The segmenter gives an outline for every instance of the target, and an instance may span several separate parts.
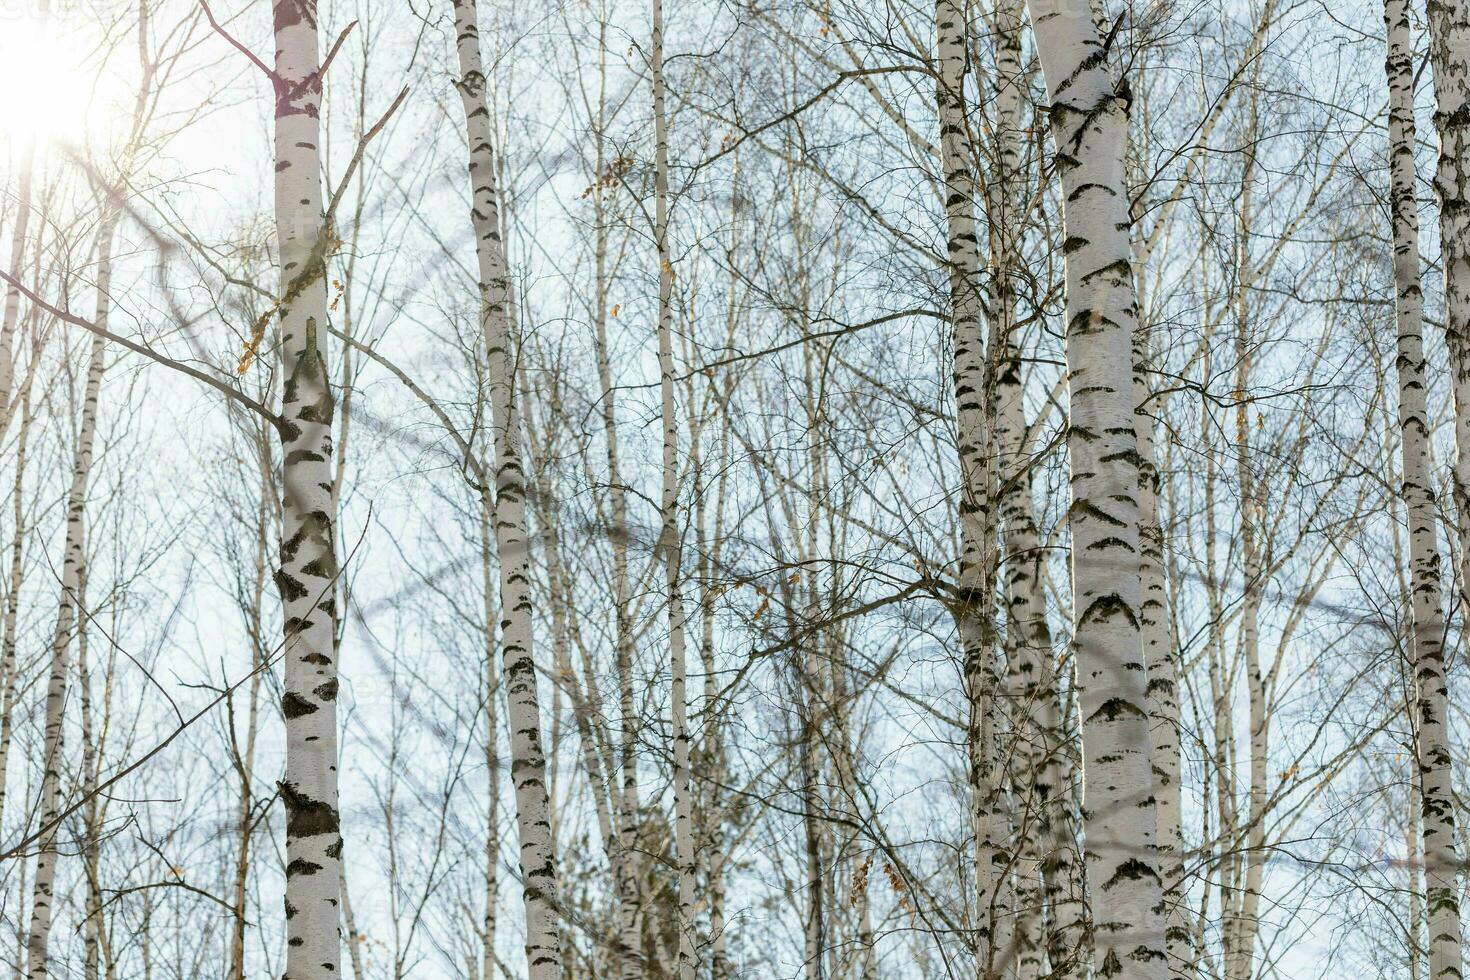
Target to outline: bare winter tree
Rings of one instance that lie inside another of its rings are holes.
[[[1321,6],[1278,0],[1208,7],[1069,0],[484,5],[138,0],[38,3],[3,14],[0,129],[0,543],[0,955],[14,977],[582,978],[871,980],[1456,976],[1461,968],[1462,740],[1470,447],[1465,125],[1470,16],[1458,3]]]

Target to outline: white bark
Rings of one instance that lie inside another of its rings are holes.
[[[1408,805],[1405,816],[1408,889],[1408,916],[1406,935],[1406,948],[1409,961],[1409,980],[1421,980],[1423,968],[1423,896],[1420,870],[1422,862],[1419,827],[1422,803],[1417,783],[1417,753],[1413,760],[1414,772],[1408,781],[1407,801]],[[1408,706],[1410,711],[1415,707],[1412,703]]]
[[[670,638],[675,856],[678,872],[678,930],[677,973],[679,980],[694,980],[696,965],[694,919],[696,877],[687,707],[686,620],[682,590],[682,548],[679,521],[679,423],[674,391],[675,373],[672,345],[673,321],[672,295],[674,279],[669,233],[668,168],[668,129],[663,68],[663,0],[652,0],[651,72],[655,131],[655,233],[659,266],[658,287],[658,346],[663,442],[660,550],[665,567]]]
[[[728,487],[730,430],[723,426],[713,467],[718,471],[712,503],[707,499],[705,469],[698,441],[693,445],[696,552],[696,579],[698,583],[701,626],[701,649],[704,671],[703,700],[705,716],[698,757],[704,778],[699,785],[699,826],[703,847],[695,852],[705,855],[705,878],[709,916],[709,975],[712,980],[727,980],[731,976],[725,906],[726,899],[725,866],[727,861],[722,788],[726,776],[715,652],[716,592],[714,570],[721,567],[725,534],[726,492]],[[726,315],[728,334],[733,335],[738,318],[733,301]],[[724,380],[723,401],[728,405],[732,381]],[[706,511],[713,511],[710,530],[706,531]],[[732,183],[738,189],[738,156]],[[735,293],[733,271],[730,278],[732,297]],[[739,237],[736,231],[732,236],[732,250]],[[738,196],[732,193],[732,213]]]
[[[1248,410],[1247,382],[1254,359],[1248,337],[1248,317],[1242,302],[1235,344],[1237,366],[1235,455],[1240,502],[1240,535],[1243,584],[1238,641],[1243,658],[1248,701],[1249,775],[1244,866],[1237,909],[1224,921],[1225,969],[1227,980],[1249,980],[1253,973],[1255,937],[1259,926],[1259,908],[1265,857],[1267,753],[1269,725],[1266,708],[1267,689],[1261,666],[1259,621],[1264,573],[1260,524],[1265,505],[1265,489],[1254,473]]]
[[[56,840],[59,809],[64,717],[71,644],[75,628],[85,557],[85,508],[92,463],[100,385],[105,366],[105,343],[99,334],[92,334],[81,415],[66,506],[65,538],[61,574],[62,586],[56,622],[52,636],[50,673],[47,687],[39,816],[41,829],[33,878],[30,928],[27,943],[27,976],[32,980],[48,980],[48,953],[57,858]],[[104,327],[109,317],[112,261],[112,241],[120,214],[111,207],[104,216],[98,238],[97,307],[94,322]]]
[[[277,510],[272,501],[274,496],[273,463],[268,431],[257,432],[252,428],[248,430],[257,441],[255,446],[260,480],[255,518],[254,566],[248,607],[242,610],[247,617],[251,647],[250,667],[253,672],[246,689],[245,728],[243,740],[235,734],[234,703],[229,701],[229,727],[232,757],[239,785],[235,816],[236,832],[233,881],[231,890],[232,920],[231,927],[229,980],[246,980],[246,934],[248,919],[248,888],[251,865],[255,799],[253,772],[259,730],[260,694],[266,657],[264,600],[269,579],[271,533],[277,518]]]
[[[1170,980],[1189,980],[1194,974],[1195,964],[1186,888],[1181,813],[1180,725],[1175,644],[1165,589],[1165,543],[1159,508],[1161,482],[1155,446],[1154,414],[1158,411],[1150,378],[1153,355],[1152,324],[1147,321],[1141,283],[1138,289],[1140,306],[1145,310],[1134,337],[1133,395],[1135,406],[1134,423],[1139,455],[1140,580],[1141,586],[1140,629],[1144,652],[1157,819],[1157,846],[1163,891],[1167,964]],[[1138,244],[1135,256],[1136,268],[1142,269],[1153,246],[1147,241]]]
[[[3,679],[3,693],[0,697],[0,826],[2,826],[7,798],[8,763],[11,746],[15,704],[19,681],[19,673],[16,655],[20,592],[24,579],[24,558],[26,531],[24,500],[24,486],[29,450],[29,438],[34,417],[32,390],[38,365],[39,337],[33,334],[32,357],[26,384],[21,396],[20,417],[14,460],[14,476],[12,492],[12,538],[10,546],[10,570],[4,610],[3,629],[0,633],[0,675]]]
[[[1046,704],[1057,696],[1055,672],[1047,669],[1051,648],[1043,591],[1039,588],[1044,558],[1038,535],[1031,478],[1033,460],[1028,442],[1017,322],[1016,280],[1020,277],[1021,211],[1026,185],[1021,160],[1026,79],[1022,61],[1023,0],[1005,0],[997,5],[990,21],[995,50],[994,111],[992,173],[986,189],[990,252],[988,311],[992,343],[997,346],[994,437],[998,463],[998,505],[1003,527],[1005,634],[1012,743],[1004,755],[1009,761],[1015,847],[1012,939],[1003,963],[1020,980],[1029,980],[1044,974],[1045,873],[1051,848],[1049,788],[1043,776],[1047,762]]]
[[[1419,784],[1421,789],[1430,980],[1459,978],[1462,962],[1455,824],[1447,714],[1448,707],[1435,501],[1429,470],[1429,443],[1415,189],[1412,42],[1406,1],[1385,0],[1393,220],[1403,492],[1409,522],[1414,670],[1417,692]],[[1440,156],[1435,183],[1440,197],[1447,336],[1453,383],[1457,448],[1454,493],[1460,531],[1462,575],[1470,566],[1470,410],[1470,184],[1470,6],[1460,0],[1431,0],[1429,5],[1430,55],[1434,73]]]
[[[341,976],[341,840],[338,805],[337,718],[336,500],[333,490],[333,398],[329,385],[325,346],[328,333],[325,261],[331,246],[324,223],[319,132],[321,89],[315,0],[275,0],[275,205],[280,266],[280,352],[282,377],[281,426],[283,492],[280,562],[275,579],[284,607],[284,690],[281,703],[286,729],[286,772],[278,787],[286,812],[286,980],[325,980]]]
[[[607,183],[604,128],[606,115],[606,34],[599,36],[599,93],[594,135],[596,149],[593,185],[595,288],[594,332],[607,476],[606,490],[613,571],[615,670],[617,674],[623,786],[612,802],[617,824],[609,856],[619,916],[619,970],[629,980],[635,980],[640,974],[639,872],[640,856],[637,850],[639,798],[635,749],[641,723],[637,713],[633,677],[634,634],[633,623],[635,611],[630,580],[628,548],[630,538],[626,489],[621,469],[617,416],[617,389],[613,383],[608,332],[609,305]]]
[[[1001,690],[994,626],[993,593],[995,559],[991,422],[982,328],[983,290],[974,208],[975,188],[964,101],[969,20],[967,0],[937,0],[935,11],[939,75],[936,88],[947,239],[956,431],[960,475],[958,498],[961,549],[954,612],[963,654],[963,669],[969,704],[968,750],[975,865],[972,924],[977,976],[990,977],[998,968],[997,899],[1008,864],[1007,830],[996,764],[995,739],[996,699]]]
[[[500,844],[499,821],[500,799],[500,758],[498,750],[499,719],[498,704],[500,682],[495,665],[495,628],[498,617],[497,592],[493,576],[492,548],[494,539],[494,519],[489,500],[482,493],[480,501],[481,586],[485,620],[485,705],[486,719],[485,756],[488,786],[484,861],[485,893],[481,933],[481,980],[494,980],[496,969],[495,941],[497,925]]]
[[[4,434],[13,416],[13,392],[15,371],[15,336],[19,324],[20,292],[14,283],[7,283],[3,311],[0,315],[0,435]],[[35,138],[28,138],[21,152],[16,189],[17,212],[11,234],[10,255],[11,267],[19,272],[22,266],[32,207],[32,190],[35,150]]]
[[[1124,175],[1130,94],[1114,85],[1103,43],[1087,5],[1079,0],[1030,0],[1037,50],[1051,101],[1050,115],[1064,202],[1067,361],[1070,395],[1071,528],[1075,651],[1085,773],[1084,822],[1087,867],[1093,902],[1093,953],[1098,976],[1150,980],[1164,976],[1165,958],[1142,641],[1138,495],[1139,471],[1132,387],[1132,340],[1136,324]]]
[[[97,793],[99,760],[103,752],[102,737],[106,730],[106,721],[99,727],[94,716],[87,622],[87,570],[85,560],[79,572],[77,606],[81,613],[77,626],[77,681],[80,705],[82,748],[81,790],[86,799],[83,808],[83,836],[81,855],[86,894],[85,904],[83,972],[84,980],[99,980],[105,962],[107,977],[112,975],[112,960],[103,919],[103,899],[101,885],[101,829],[104,815]],[[110,670],[103,683],[104,693],[111,690]]]
[[[1052,980],[1066,980],[1087,975],[1092,952],[1087,944],[1090,916],[1085,889],[1086,870],[1081,817],[1076,791],[1079,756],[1076,731],[1072,721],[1072,698],[1063,700],[1060,689],[1063,676],[1075,676],[1075,671],[1065,671],[1054,655],[1048,658],[1045,680],[1046,697],[1042,707],[1042,727],[1045,761],[1038,775],[1038,794],[1045,807],[1048,854],[1043,870],[1045,901],[1048,913],[1046,945]],[[1031,600],[1036,609],[1044,608],[1044,589],[1039,576],[1033,587],[1037,595]],[[1051,643],[1049,632],[1045,643]]]
[[[1193,956],[1188,915],[1181,816],[1181,780],[1177,686],[1174,645],[1165,592],[1163,531],[1158,510],[1160,479],[1155,455],[1153,407],[1148,404],[1152,388],[1147,379],[1149,341],[1141,330],[1134,374],[1135,426],[1140,465],[1139,505],[1140,527],[1140,571],[1142,595],[1140,628],[1144,651],[1157,818],[1159,869],[1163,884],[1166,948],[1169,976],[1177,980],[1193,976]]]
[[[516,399],[516,371],[509,275],[500,226],[500,201],[474,0],[455,0],[455,11],[460,93],[468,131],[473,224],[478,262],[481,322],[487,346],[495,485],[494,522],[500,570],[501,647],[509,717],[512,776],[516,798],[526,930],[525,948],[529,980],[562,980],[557,914],[557,876],[534,659],[529,568],[529,544],[525,514],[525,480],[521,456],[521,426]]]

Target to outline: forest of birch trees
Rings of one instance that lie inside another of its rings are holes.
[[[1470,818],[1470,0],[289,0],[0,0],[0,980],[1328,980],[1462,980]]]

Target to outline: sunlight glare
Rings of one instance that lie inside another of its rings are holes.
[[[85,53],[73,40],[70,44],[62,26],[29,17],[8,22],[0,33],[0,90],[9,93],[0,112],[0,129],[15,141],[33,138],[42,143],[85,144],[93,73],[85,65]]]

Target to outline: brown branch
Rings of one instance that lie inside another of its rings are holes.
[[[928,317],[943,320],[946,316],[940,312],[921,307],[881,315],[866,321],[842,325],[829,330],[805,333],[800,337],[759,350],[732,354],[726,357],[705,363],[673,378],[676,383],[687,381],[699,375],[709,375],[717,369],[745,361],[769,356],[810,343],[841,337],[909,317]],[[615,386],[618,391],[629,391],[656,388],[662,382],[650,382],[645,384]],[[830,322],[838,322],[829,318],[823,318]]]
[[[875,75],[916,72],[924,70],[913,66],[889,66],[883,67],[844,70],[832,81],[796,107],[754,128],[746,131],[738,138],[721,147],[717,153],[701,161],[692,168],[696,172],[732,152],[746,141],[775,126],[795,118],[837,90],[845,81]]]
[[[355,20],[347,25],[338,36],[328,53],[315,73],[318,78],[324,78],[330,66],[337,55],[344,41],[356,26],[358,22]]]
[[[250,677],[265,670],[274,663],[282,651],[278,649],[271,657],[266,659],[187,719],[156,745],[137,759],[101,783],[18,843],[0,853],[0,861],[13,858],[21,854],[32,844],[42,839],[83,806],[88,799],[101,795],[122,779],[134,772],[165,749],[176,739],[231,694]]]
[[[285,653],[287,640],[283,639],[247,673],[221,689],[219,693],[146,752],[79,797],[54,817],[14,845],[0,852],[0,862],[24,854],[25,849],[44,838],[85,805],[88,800],[98,797],[161,753],[181,735],[220,704],[225,702],[249,679],[270,669]],[[361,535],[334,575],[312,601],[319,602],[335,588],[345,569],[352,561],[365,538],[368,525],[365,524]]]
[[[149,358],[155,362],[189,376],[215,389],[259,415],[279,430],[281,418],[263,404],[224,382],[192,366],[173,359],[148,346],[115,334],[93,322],[73,314],[46,301],[22,283],[13,275],[0,269],[0,278],[12,286],[39,308],[68,323],[78,326],[134,352]]]
[[[266,75],[274,87],[278,89],[283,84],[280,76],[268,66],[245,45],[228,32],[216,19],[206,0],[198,0],[200,6],[204,12],[212,28],[245,56]]]
[[[110,894],[103,906],[86,917],[100,915],[104,908],[133,893],[159,888],[178,888],[201,896],[221,905],[232,912],[237,911],[235,907],[207,890],[180,880],[174,881],[161,881],[114,890],[110,890]],[[246,920],[247,925],[253,924]]]
[[[286,100],[293,100],[303,92],[315,84],[319,89],[327,72],[346,38],[356,26],[358,22],[354,21],[347,25],[337,37],[327,55],[318,68],[303,78],[283,94]]]
[[[331,335],[358,351],[390,373],[435,415],[462,453],[465,468],[472,472],[479,482],[469,481],[477,491],[484,493],[490,482],[483,464],[468,441],[459,431],[443,408],[408,374],[373,348],[334,328],[329,328]]]
[[[360,163],[370,142],[377,136],[400,107],[409,93],[408,87],[404,87],[399,93],[386,111],[371,128],[364,133],[348,166],[331,197],[325,214],[326,222],[329,227],[335,224],[335,214],[341,199],[352,177]]]

